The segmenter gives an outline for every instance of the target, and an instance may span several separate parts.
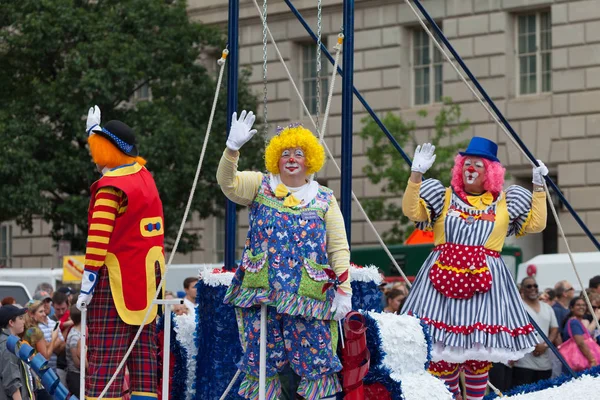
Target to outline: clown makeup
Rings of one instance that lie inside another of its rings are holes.
[[[306,160],[303,149],[298,147],[296,148],[285,149],[282,153],[279,162],[279,166],[280,174],[284,175],[293,176],[300,176],[304,177],[306,169],[305,164]]]
[[[483,185],[485,174],[485,166],[481,158],[474,157],[470,157],[465,160],[463,167],[463,178],[465,186],[465,191],[476,194],[483,192]]]

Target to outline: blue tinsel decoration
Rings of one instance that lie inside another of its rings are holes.
[[[360,282],[354,281],[350,284],[353,292],[352,301],[353,310],[364,310],[369,311],[382,312],[383,308],[381,300],[383,295],[378,285],[374,282]]]
[[[391,395],[392,400],[403,400],[403,397],[400,382],[395,381],[390,378],[391,370],[383,365],[382,361],[386,354],[382,349],[382,340],[377,322],[367,314],[362,314],[365,316],[367,328],[366,333],[367,344],[370,354],[370,368],[368,373],[363,381],[365,385],[376,383],[381,383],[388,391]]]
[[[501,394],[507,396],[536,392],[552,387],[562,386],[561,385],[574,379],[570,374],[568,375],[562,375],[552,379],[542,380],[532,384],[521,385]],[[596,366],[577,374],[577,378],[585,375],[596,377],[600,375],[600,366]],[[498,396],[492,392],[484,397],[484,400],[496,399]]]
[[[427,357],[426,361],[424,365],[424,369],[427,370],[429,366],[431,360],[432,342],[431,337],[429,333],[429,327],[424,321],[420,319],[420,324],[422,328],[427,345]]]
[[[225,285],[214,287],[207,285],[201,280],[197,283],[197,300],[198,304],[196,340],[198,348],[198,353],[196,357],[196,399],[203,400],[219,399],[237,371],[237,362],[241,359],[242,353],[238,332],[234,308],[222,303],[227,289]],[[237,392],[241,378],[236,382],[226,399],[239,399]],[[198,317],[202,312],[202,319]]]
[[[187,389],[187,385],[186,383],[188,371],[187,366],[187,360],[188,356],[187,352],[176,339],[174,314],[171,314],[170,352],[174,355],[175,363],[169,389],[169,399],[176,400],[185,400]],[[158,331],[164,331],[164,314],[159,319],[157,325]],[[162,370],[158,372],[162,375]],[[159,346],[163,346],[160,342]]]

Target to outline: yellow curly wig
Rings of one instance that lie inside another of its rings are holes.
[[[88,142],[93,161],[99,165],[110,168],[115,168],[122,165],[138,162],[142,166],[146,164],[146,160],[141,157],[132,157],[127,155],[122,152],[113,144],[107,139],[97,134],[93,134],[88,137]]]
[[[323,166],[325,162],[325,152],[317,137],[309,130],[301,126],[296,127],[289,127],[282,130],[281,133],[271,139],[267,145],[265,152],[265,161],[266,169],[273,174],[279,174],[280,172],[278,164],[282,153],[285,149],[300,147],[305,153],[307,173],[309,175],[318,172]]]

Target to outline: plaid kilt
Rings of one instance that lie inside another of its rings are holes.
[[[86,375],[85,388],[86,399],[98,398],[118,367],[134,338],[139,326],[129,325],[123,322],[119,316],[111,294],[108,271],[105,265],[98,273],[98,282],[91,301],[88,307],[87,328],[88,333],[87,348],[88,367]],[[141,392],[145,394],[157,394],[157,364],[156,323],[152,322],[144,327],[128,359],[126,364],[130,377],[130,391],[135,392]],[[123,389],[125,368],[123,367],[103,398],[108,400],[113,399],[121,399],[125,394]],[[157,284],[160,279],[160,268],[157,272]]]

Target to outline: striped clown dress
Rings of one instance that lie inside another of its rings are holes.
[[[538,214],[542,214],[545,222],[545,202],[539,207],[532,207],[532,196],[536,205],[545,200],[538,191],[533,194],[520,186],[510,186],[495,198],[489,192],[481,196],[473,196],[481,203],[474,206],[459,196],[450,188],[445,188],[438,180],[428,179],[419,184],[410,182],[405,195],[411,197],[404,199],[403,208],[407,212],[404,203],[412,201],[426,213],[426,220],[416,221],[416,228],[424,230],[434,230],[435,247],[418,273],[402,311],[420,318],[429,326],[433,343],[432,362],[443,361],[462,364],[469,360],[506,363],[511,360],[518,360],[531,351],[538,342],[512,277],[500,254],[506,237],[512,235],[520,236],[531,231],[532,220],[542,218],[535,213],[537,208],[543,209]]]

